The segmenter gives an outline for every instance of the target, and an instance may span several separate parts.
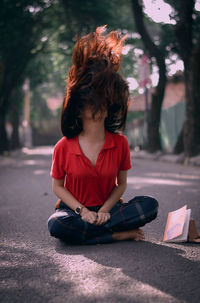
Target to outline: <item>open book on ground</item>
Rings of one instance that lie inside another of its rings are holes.
[[[188,239],[189,224],[190,220],[191,213],[191,209],[187,209],[187,205],[186,205],[181,208],[177,210],[168,213],[168,216],[165,228],[164,234],[163,241],[168,242],[186,242]]]

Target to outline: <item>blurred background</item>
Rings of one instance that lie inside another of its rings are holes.
[[[177,154],[181,153],[186,157],[190,157],[200,154],[200,0],[142,0],[37,0],[0,0],[0,155],[24,146],[29,148],[35,146],[53,145],[61,138],[60,123],[60,114],[63,101],[68,70],[71,64],[71,57],[76,35],[80,36],[92,31],[98,26],[107,25],[107,31],[116,30],[128,36],[124,49],[121,72],[128,81],[131,93],[131,103],[128,114],[126,132],[131,148],[138,150],[145,149],[151,152],[164,151]]]

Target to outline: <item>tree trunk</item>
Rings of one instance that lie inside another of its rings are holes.
[[[181,0],[180,10],[178,12],[179,19],[175,27],[175,31],[177,39],[179,50],[180,55],[184,63],[185,91],[186,89],[186,113],[184,125],[183,136],[184,150],[186,158],[190,157],[194,155],[198,152],[198,146],[200,141],[199,136],[200,125],[199,118],[199,98],[200,94],[199,89],[199,81],[200,65],[199,60],[198,47],[194,49],[193,42],[193,15],[195,0]]]
[[[200,152],[200,44],[193,49],[191,56],[191,64],[185,72],[186,98],[187,102],[186,103],[186,117],[184,127],[184,144],[185,156],[188,157],[194,156]]]
[[[6,130],[6,126],[5,109],[2,107],[0,107],[0,154],[2,154],[5,152],[3,151],[8,151],[9,149],[9,144]]]
[[[189,70],[185,70],[184,74],[185,76],[186,96],[186,114],[184,126],[184,132],[183,136],[184,148],[185,155],[186,157],[190,157],[194,155],[195,147],[195,119],[194,121],[195,113],[195,105],[193,95],[193,87],[192,71],[188,69]]]
[[[150,120],[150,140],[149,151],[152,152],[162,149],[161,148],[160,134],[159,130],[162,104],[164,96],[166,81],[166,69],[165,64],[161,63],[159,63],[159,82],[154,93],[152,95],[151,113]]]
[[[194,115],[194,132],[195,150],[195,154],[200,153],[200,40],[198,44],[194,49],[193,52],[192,61],[193,81],[193,94],[195,110]]]
[[[182,127],[182,129],[178,137],[177,141],[173,150],[174,155],[175,154],[179,154],[183,152],[184,151],[183,136],[184,127]]]
[[[5,77],[4,78],[1,74],[0,81],[0,153],[4,153],[2,152],[5,151],[9,150],[9,144],[7,136],[5,124],[6,122],[6,118],[12,105],[12,103],[15,103],[15,106],[19,106],[18,101],[18,96],[17,98],[13,98],[12,96],[13,92],[18,90],[21,86],[24,78],[23,73],[29,60],[31,59],[31,56],[27,57],[24,56],[24,59],[18,67],[18,68],[15,72],[9,74]],[[14,131],[13,138],[16,142],[15,141],[14,146],[17,142],[17,136],[16,132],[19,131],[14,127]],[[15,120],[14,124],[19,122],[16,121]],[[15,115],[18,113],[12,113]],[[18,119],[16,118],[12,117],[15,119]],[[13,110],[17,110],[18,112],[18,109]],[[0,67],[1,69],[1,64]]]
[[[23,101],[22,87],[20,86],[13,89],[12,90],[10,94],[10,105],[9,110],[10,116],[9,114],[10,121],[12,125],[12,131],[10,143],[10,148],[12,149],[16,149],[20,147],[21,147],[19,136],[19,129],[20,121],[20,117]]]
[[[144,23],[143,16],[142,6],[140,5],[138,0],[132,0],[131,2],[136,26],[138,31],[142,38],[144,45],[151,57],[155,57],[159,70],[159,81],[154,93],[152,96],[151,112],[150,119],[150,125],[149,136],[150,134],[149,143],[149,151],[153,152],[161,149],[160,133],[159,132],[160,121],[161,111],[164,94],[166,82],[166,72],[165,57],[158,47],[154,43],[147,30]]]
[[[12,133],[10,143],[10,148],[12,149],[16,149],[20,147],[21,147],[21,145],[19,137],[19,113],[17,109],[12,109],[11,118],[11,122],[13,130]]]

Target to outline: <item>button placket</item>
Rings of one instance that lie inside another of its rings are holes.
[[[82,157],[85,164],[91,168],[95,168],[94,167],[89,159],[83,154]]]
[[[101,151],[99,154],[97,159],[95,168],[96,170],[96,172],[101,165],[102,161],[102,160],[104,156],[104,151]]]

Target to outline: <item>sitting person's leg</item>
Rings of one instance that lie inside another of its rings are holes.
[[[89,223],[82,220],[80,216],[75,214],[72,210],[64,209],[59,209],[53,214],[49,217],[48,222],[48,228],[51,236],[55,237],[72,244],[92,244],[109,243],[113,241],[112,236],[111,237],[112,232],[103,226],[98,226]]]
[[[137,241],[144,240],[144,232],[138,227],[144,226],[145,224],[150,222],[156,218],[158,209],[158,202],[153,198],[146,196],[138,196],[131,200],[127,203],[122,204],[118,203],[111,212],[111,220],[105,225],[109,228],[112,228],[113,233],[112,234],[112,238],[117,241],[124,240],[133,240]]]
[[[129,201],[128,203],[124,203],[122,204],[118,202],[116,206],[111,210],[111,217],[110,221],[106,224],[107,227],[112,229],[114,231],[124,231],[136,229],[143,226],[147,223],[151,222],[153,220],[157,217],[158,208],[158,204],[157,200],[151,197],[145,196],[137,196]]]
[[[48,226],[51,236],[55,237],[70,243],[81,244],[87,244],[110,243],[117,240],[121,240],[132,239],[138,241],[144,239],[144,234],[140,227],[156,218],[158,207],[158,202],[153,198],[145,196],[139,196],[124,204],[118,203],[111,211],[111,219],[105,225],[99,226],[83,221],[80,216],[75,214],[72,210],[64,208],[57,210],[48,220]]]

